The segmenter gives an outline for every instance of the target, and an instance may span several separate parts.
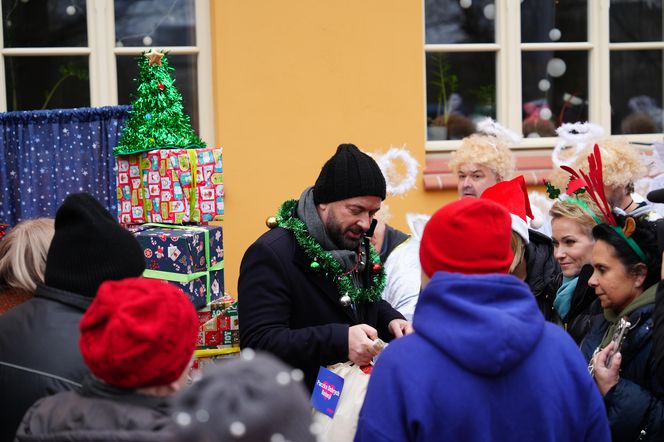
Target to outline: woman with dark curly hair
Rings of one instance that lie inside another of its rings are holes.
[[[603,309],[603,317],[597,317],[581,345],[581,349],[589,363],[589,368],[604,399],[614,442],[664,440],[664,391],[655,378],[652,333],[656,291],[660,277],[661,260],[657,248],[656,231],[654,223],[629,217],[615,216],[616,225],[601,224],[593,228],[594,245],[591,260],[594,271],[588,283],[594,289]]]

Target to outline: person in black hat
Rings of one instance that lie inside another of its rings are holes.
[[[105,281],[141,276],[145,268],[141,247],[131,233],[122,228],[105,208],[88,193],[76,193],[68,196],[58,210],[55,219],[55,233],[48,252],[43,284],[38,286],[33,298],[0,316],[0,441],[12,440],[26,410],[38,399],[61,391],[78,389],[84,376],[88,373],[79,350],[79,320],[92,302],[100,285]]]
[[[655,374],[661,386],[664,385],[664,284],[660,281],[657,289],[656,296],[655,309],[653,313],[653,333],[652,337],[653,343],[653,352],[655,363]],[[658,255],[664,263],[664,219],[655,220],[658,246]],[[664,188],[660,188],[649,192],[647,195],[647,200],[653,203],[664,204]],[[661,280],[664,280],[664,265],[663,263],[660,276]]]
[[[306,189],[298,200],[287,200],[278,211],[275,222],[278,226],[263,235],[247,249],[242,260],[238,285],[239,315],[242,319],[240,346],[269,351],[304,372],[306,385],[313,390],[319,367],[349,360],[361,366],[368,364],[376,353],[373,343],[379,336],[384,342],[412,331],[410,324],[381,297],[385,284],[385,274],[378,255],[369,245],[368,231],[372,228],[374,217],[386,195],[386,182],[376,162],[352,144],[342,144],[323,167],[314,186]]]

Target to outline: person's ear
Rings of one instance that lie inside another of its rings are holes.
[[[644,263],[639,263],[633,266],[632,272],[635,278],[634,283],[635,287],[643,287],[643,285],[647,276],[648,268]]]

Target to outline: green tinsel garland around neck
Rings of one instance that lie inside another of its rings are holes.
[[[330,252],[323,249],[319,242],[310,235],[305,223],[292,215],[298,200],[288,200],[282,204],[277,213],[276,219],[279,226],[292,232],[300,246],[311,260],[319,265],[311,267],[323,272],[327,276],[331,276],[336,284],[340,297],[347,295],[354,302],[376,302],[380,300],[386,283],[386,277],[378,255],[372,246],[369,247],[369,259],[365,271],[373,272],[371,287],[361,288],[355,286],[349,275],[345,273],[343,268]]]

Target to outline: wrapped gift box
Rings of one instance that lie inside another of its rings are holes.
[[[134,233],[142,247],[146,264],[145,277],[160,279],[175,283],[187,293],[196,307],[202,307],[224,295],[223,230],[218,226],[184,226],[153,224],[146,224],[137,229]]]
[[[222,148],[211,148],[199,149],[159,149],[138,154],[116,157],[118,210],[119,219],[122,224],[157,222],[180,224],[184,222],[206,222],[223,219],[224,209],[224,195],[222,161]]]
[[[216,316],[222,315],[226,309],[230,307],[236,302],[228,293],[224,293],[220,298],[211,302],[204,307],[197,310],[197,312],[199,319],[199,324],[202,325],[212,318]]]
[[[237,301],[230,304],[226,302],[214,302],[198,313],[200,326],[199,333],[199,338],[197,344],[197,348],[226,348],[239,347],[239,325],[237,311]]]
[[[209,301],[214,300],[220,297],[224,290],[224,279],[223,260],[219,265],[223,267],[218,270],[207,272],[197,272],[186,276],[189,278],[195,278],[188,281],[181,281],[171,280],[170,282],[178,285],[190,298],[194,306],[198,308],[205,305]],[[166,279],[162,276],[158,276],[158,279]]]
[[[186,226],[182,229],[178,226],[163,226],[155,224],[146,224],[131,229],[143,250],[147,269],[187,274],[204,271],[209,267],[213,267],[224,260],[223,239],[223,229],[219,226]],[[209,255],[209,265],[206,259],[206,241]]]
[[[216,363],[223,359],[236,358],[240,356],[240,348],[236,347],[232,348],[214,349],[204,349],[195,351],[194,358],[190,374],[192,380],[197,379],[200,374],[200,371],[204,369],[208,366]]]

